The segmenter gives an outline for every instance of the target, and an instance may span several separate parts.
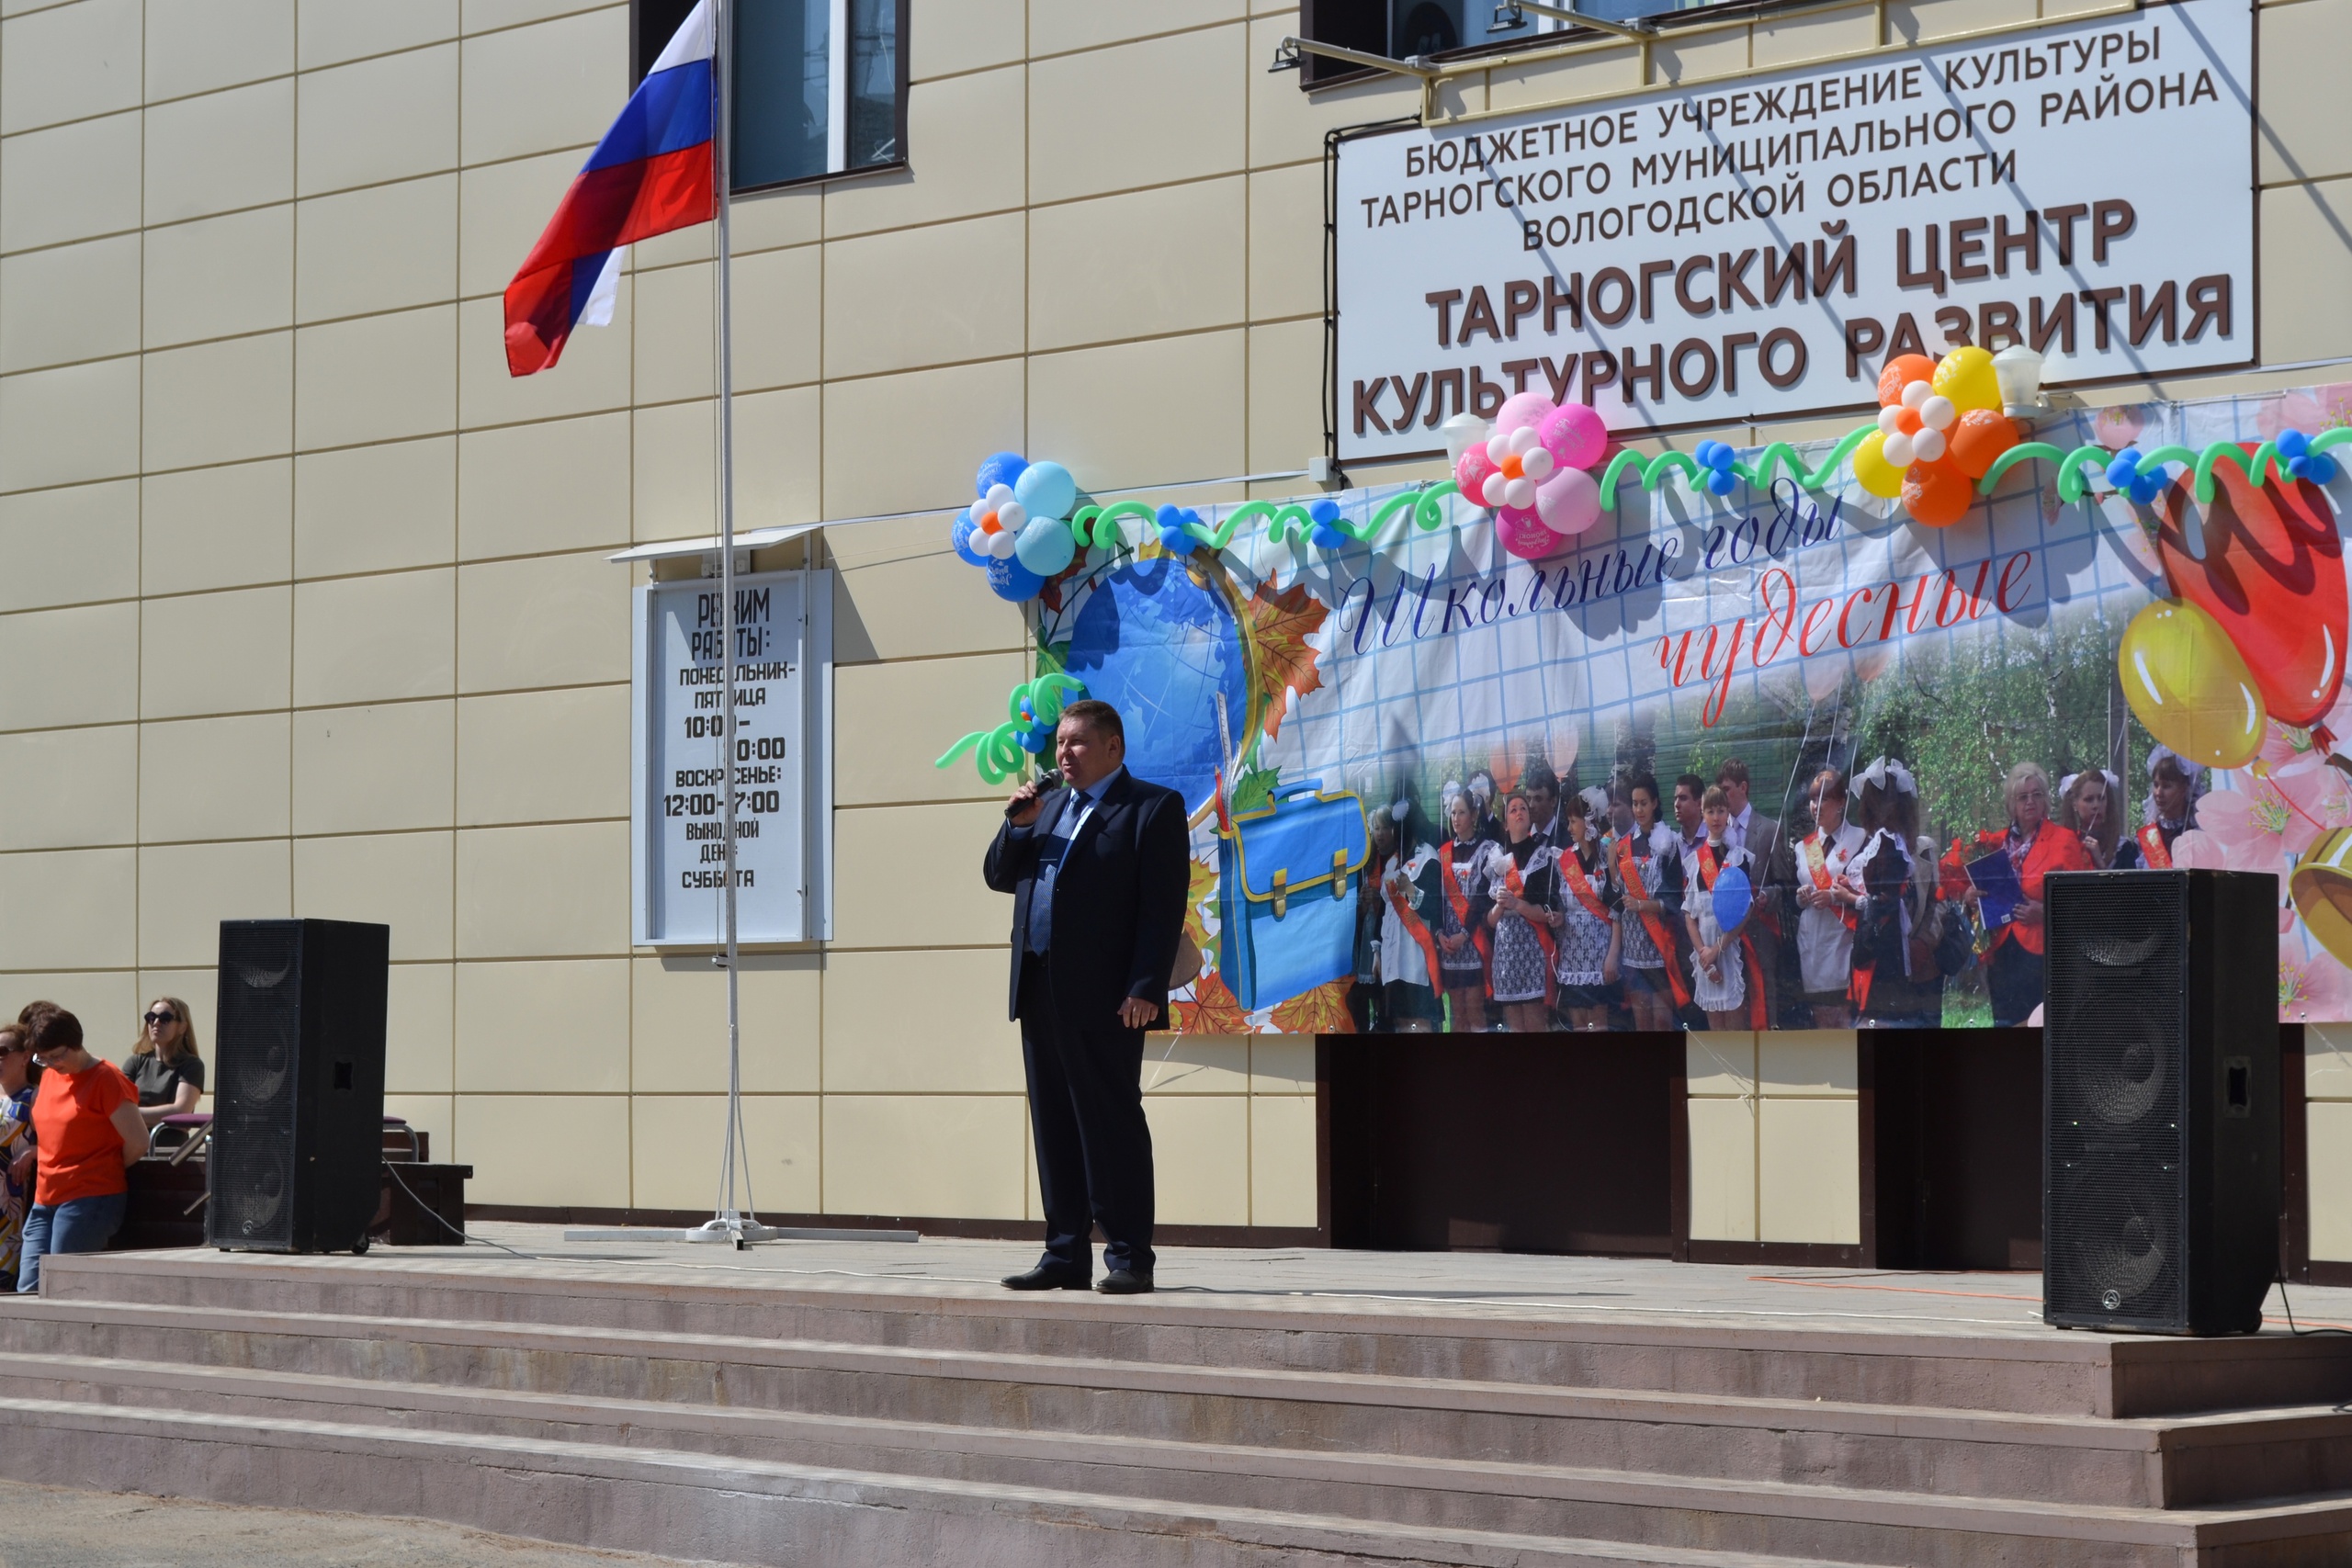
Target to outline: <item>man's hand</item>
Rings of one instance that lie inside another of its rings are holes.
[[[1123,998],[1118,1010],[1118,1016],[1123,1026],[1131,1029],[1143,1029],[1150,1024],[1159,1010],[1148,999],[1136,997]]]
[[[1044,788],[1039,781],[1033,780],[1021,785],[1007,800],[1006,818],[1015,826],[1028,826],[1037,819],[1041,810],[1040,800]]]

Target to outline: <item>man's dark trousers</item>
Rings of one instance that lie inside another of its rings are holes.
[[[1082,1274],[1091,1272],[1091,1232],[1098,1222],[1105,1237],[1104,1270],[1151,1274],[1156,1259],[1149,1242],[1154,1218],[1153,1150],[1139,1089],[1145,1031],[1119,1026],[1114,1016],[1102,1027],[1073,1028],[1057,1020],[1048,991],[1048,961],[1034,955],[1022,968],[1018,1006],[1048,1258]]]

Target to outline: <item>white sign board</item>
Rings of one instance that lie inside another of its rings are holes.
[[[721,757],[725,692],[721,673],[723,602],[718,579],[656,582],[638,589],[633,691],[633,798],[634,940],[639,945],[715,945],[723,939],[723,788],[736,791],[737,933],[742,942],[790,942],[820,939],[811,919],[821,878],[829,771],[830,572],[786,571],[736,577],[737,737],[731,784]]]
[[[1514,389],[1586,401],[1621,430],[1729,423],[1874,403],[1877,368],[1889,354],[2023,343],[2066,362],[2051,378],[2078,381],[2245,365],[2256,357],[2252,14],[2245,0],[2181,0],[2134,13],[1516,116],[1342,140],[1337,178],[1337,402],[1342,460],[1401,456],[1442,447],[1438,426],[1458,411],[1488,413]]]

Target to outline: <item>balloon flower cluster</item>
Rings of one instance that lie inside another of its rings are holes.
[[[1558,405],[1541,394],[1530,392],[1513,396],[1501,404],[1487,439],[1466,448],[1457,462],[1454,476],[1461,493],[1474,504],[1495,512],[1497,536],[1510,554],[1528,560],[1544,558],[1598,522],[1601,510],[1599,483],[1590,470],[1605,454],[1608,432],[1598,413],[1580,403]]]
[[[1002,598],[1019,603],[1038,595],[1046,581],[1068,568],[1078,548],[1078,539],[1067,519],[1078,498],[1077,483],[1064,466],[1047,460],[1031,464],[1016,453],[1000,452],[981,464],[976,479],[977,501],[951,525],[951,543],[959,558],[986,570],[991,590]]]
[[[1957,349],[1934,362],[1920,355],[1901,355],[1887,361],[1879,381],[1879,427],[1854,450],[1851,461],[1856,480],[1871,494],[1901,501],[1907,514],[1923,525],[1942,527],[1958,521],[1976,500],[1974,484],[2018,438],[2015,424],[2002,411],[2002,397],[1989,352],[1973,346]]]

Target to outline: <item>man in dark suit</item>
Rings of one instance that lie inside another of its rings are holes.
[[[1035,1269],[1002,1281],[1014,1290],[1087,1289],[1092,1275],[1091,1231],[1098,1221],[1105,1235],[1103,1293],[1140,1293],[1153,1290],[1153,1172],[1150,1137],[1142,1104],[1140,1077],[1145,1030],[1164,1021],[1168,987],[1182,934],[1190,862],[1188,818],[1181,795],[1125,772],[1123,722],[1111,705],[1088,698],[1065,706],[1056,734],[1056,761],[1067,786],[1047,791],[1036,781],[1016,789],[983,863],[987,886],[1013,896],[1010,1013],[1022,1026],[1029,1106],[1046,1231],[1046,1253]]]

